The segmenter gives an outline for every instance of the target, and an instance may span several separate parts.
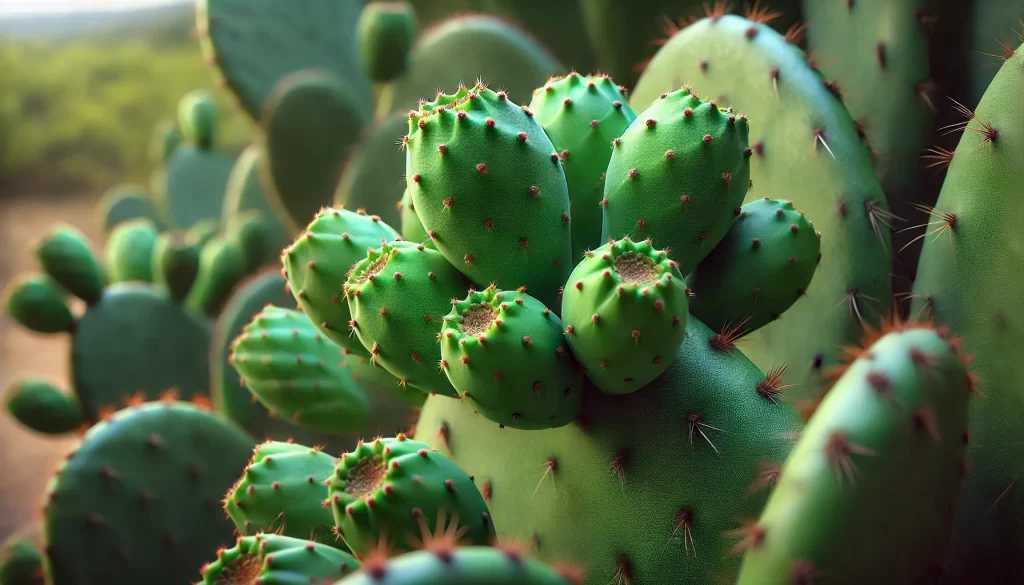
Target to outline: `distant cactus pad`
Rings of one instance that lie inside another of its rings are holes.
[[[266,156],[264,150],[257,143],[246,148],[239,156],[229,178],[226,188],[222,217],[229,223],[246,212],[256,211],[261,214],[269,230],[268,245],[277,253],[292,242],[297,232],[280,217],[276,209],[271,204],[262,183],[261,175],[262,159]]]
[[[583,397],[584,377],[564,341],[562,320],[538,300],[523,292],[503,291],[492,286],[482,291],[474,291],[455,305],[444,319],[441,335],[442,368],[461,397],[488,418],[500,425],[524,429],[558,428],[571,422],[579,415]]]
[[[250,536],[261,533],[276,534],[309,540],[343,548],[340,539],[333,533],[334,521],[331,510],[322,505],[327,497],[326,481],[334,471],[334,458],[319,449],[291,443],[267,442],[257,447],[249,463],[224,501],[224,508],[241,535]]]
[[[148,219],[158,227],[162,225],[162,221],[147,192],[141,187],[130,185],[120,185],[109,190],[102,197],[98,205],[99,219],[104,232],[108,234],[118,225],[124,222],[139,219]]]
[[[638,240],[650,238],[656,247],[668,250],[671,257],[679,263],[683,274],[687,274],[721,241],[731,224],[734,210],[741,205],[749,186],[751,150],[748,143],[749,126],[746,117],[718,105],[712,100],[702,100],[687,88],[662,95],[635,119],[621,137],[616,139],[607,171],[604,195],[604,237],[617,239],[626,235]]]
[[[344,286],[344,296],[347,300],[352,317],[351,328],[365,349],[371,353],[371,362],[396,376],[403,386],[408,385],[427,393],[433,392],[453,396],[457,394],[440,367],[441,347],[437,339],[442,319],[449,311],[454,299],[463,298],[469,286],[463,276],[436,250],[402,240],[397,240],[370,251],[364,259],[354,265]]]
[[[495,532],[486,504],[472,478],[452,462],[423,443],[399,435],[394,438],[384,438],[361,444],[341,457],[329,484],[329,496],[336,522],[342,537],[356,554],[363,555],[376,549],[382,539],[396,551],[407,551],[416,548],[416,539],[424,538],[424,533],[436,523],[457,525],[465,528],[463,537],[467,543],[486,545],[493,543]]]
[[[601,245],[602,219],[601,201],[604,196],[605,175],[612,152],[612,140],[619,138],[636,117],[623,92],[607,75],[585,76],[572,72],[566,76],[553,78],[534,91],[530,106],[560,156],[568,185],[571,204],[573,262],[579,262],[584,251]]]
[[[372,80],[379,82],[388,82],[403,72],[407,66],[410,50],[417,33],[417,21],[414,9],[407,1],[388,1],[368,4],[361,13],[357,31],[361,62]]]
[[[764,198],[745,204],[725,237],[686,279],[694,296],[689,303],[691,312],[714,330],[735,326],[751,332],[778,318],[804,294],[810,284],[820,258],[820,237],[809,220],[789,202]]]
[[[241,376],[246,387],[272,411],[297,424],[319,430],[331,432],[359,432],[368,428],[370,406],[367,394],[343,367],[341,349],[322,334],[301,313],[268,305],[255,316],[234,343],[231,363]]]
[[[361,141],[351,149],[342,171],[340,182],[334,196],[334,206],[355,211],[362,209],[367,213],[380,216],[385,223],[398,227],[401,221],[397,205],[406,189],[406,155],[400,146],[408,128],[408,116],[406,112],[398,112],[364,129]]]
[[[569,193],[559,156],[530,109],[513,104],[504,92],[496,92],[480,84],[468,88],[463,86],[453,95],[442,94],[410,115],[407,166],[408,184],[416,211],[443,256],[480,287],[495,283],[500,289],[513,290],[525,285],[530,294],[558,312],[557,290],[571,271]],[[500,198],[490,195],[497,192],[504,193]]]
[[[650,241],[634,242],[628,238],[607,244],[587,253],[583,260],[574,270],[564,288],[562,317],[565,323],[565,337],[573,354],[586,369],[588,378],[603,392],[613,394],[632,393],[644,387],[668,368],[686,337],[688,314],[688,292],[677,262],[669,258],[665,251],[655,249]]]
[[[261,162],[271,204],[288,224],[290,229],[297,232],[315,216],[318,210],[332,201],[349,149],[357,143],[369,116],[346,80],[321,71],[301,71],[282,79],[271,94],[262,118],[264,156]]]
[[[220,220],[226,191],[231,172],[235,164],[235,157],[230,153],[210,148],[203,148],[187,142],[178,146],[171,155],[163,174],[164,183],[158,191],[158,204],[172,227],[187,229],[205,220]]]
[[[441,543],[428,546],[426,550],[410,552],[373,565],[365,564],[363,570],[348,577],[335,585],[479,585],[485,583],[489,585],[580,585],[579,572],[567,567],[553,567],[523,555],[518,549],[510,547],[471,546],[454,547],[448,544],[457,534],[458,530],[451,530],[436,538]]]
[[[949,512],[955,507],[965,471],[966,437],[971,383],[957,340],[945,338],[928,325],[897,323],[891,332],[883,331],[879,340],[866,344],[820,403],[804,429],[759,520],[743,528],[743,548],[747,550],[738,585],[811,582],[819,575],[841,575],[855,582],[927,583],[941,565],[955,516]]]
[[[360,566],[358,560],[343,551],[321,544],[298,538],[273,534],[240,537],[233,548],[219,550],[217,559],[202,568],[202,580],[196,585],[287,585],[331,583],[357,570]]]
[[[232,542],[232,525],[220,509],[219,501],[245,465],[253,444],[241,429],[212,413],[181,402],[150,402],[122,410],[90,429],[50,482],[44,516],[44,538],[48,555],[46,565],[49,584],[62,585],[84,582],[126,585],[140,583],[190,583],[211,552]]]

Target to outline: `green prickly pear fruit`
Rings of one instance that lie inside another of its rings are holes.
[[[579,260],[585,251],[601,245],[602,219],[601,201],[604,194],[605,176],[612,153],[611,142],[620,137],[636,117],[623,92],[608,75],[584,76],[571,72],[568,76],[552,78],[542,87],[535,90],[530,106],[561,159],[568,186],[571,207],[572,255],[574,262]]]
[[[160,235],[154,245],[153,253],[154,281],[167,289],[172,299],[182,301],[187,297],[199,272],[201,246],[196,240],[196,233],[182,230],[173,230]]]
[[[361,563],[349,554],[335,548],[306,540],[273,534],[261,534],[256,536],[240,537],[233,548],[219,550],[217,560],[204,566],[201,570],[203,578],[197,585],[302,585],[318,583],[330,583],[359,569]]]
[[[340,365],[342,361],[340,349],[315,328],[302,313],[268,305],[255,316],[234,343],[230,362],[240,374],[244,384],[270,410],[289,420],[307,427],[328,432],[352,432],[364,430],[369,424],[370,405],[365,392]]]
[[[523,292],[503,291],[492,285],[483,291],[472,291],[445,316],[441,332],[441,367],[461,397],[489,419],[503,426],[524,429],[554,428],[566,425],[578,417],[582,404],[584,381],[580,368],[566,346],[560,318],[533,297]]]
[[[361,61],[370,78],[377,82],[387,82],[399,76],[406,68],[409,58],[409,54],[417,33],[417,23],[415,11],[407,1],[376,2],[369,4],[362,10],[357,29],[357,41],[359,45]]]
[[[73,331],[75,324],[75,319],[68,304],[66,294],[54,280],[44,274],[21,277],[10,289],[7,294],[7,311],[12,318],[30,330],[42,333],[58,333]]]
[[[58,225],[47,234],[37,246],[35,252],[41,268],[66,290],[90,305],[96,304],[102,295],[105,282],[103,271],[86,238],[79,230],[69,225]]]
[[[362,569],[334,585],[581,585],[583,574],[569,567],[551,566],[523,555],[521,551],[512,547],[454,546],[449,542],[454,539],[450,530],[441,536],[433,536],[424,550],[406,553],[395,558],[374,563],[375,558],[364,562]]]
[[[686,337],[688,314],[688,292],[677,262],[669,258],[665,251],[655,249],[650,241],[638,242],[625,238],[590,251],[569,277],[563,293],[563,319],[566,325],[565,336],[574,356],[586,369],[587,375],[600,391],[611,394],[632,393],[644,387],[667,369]]]
[[[436,520],[443,525],[447,518],[464,529],[464,539],[471,544],[490,545],[495,538],[495,531],[485,502],[471,477],[455,464],[426,445],[400,434],[394,438],[380,438],[368,443],[360,442],[355,450],[342,456],[329,482],[329,498],[340,535],[355,554],[364,555],[377,547],[382,538],[399,551],[411,550],[411,540],[421,536],[426,526]]]
[[[750,333],[778,318],[802,296],[810,284],[820,258],[820,235],[809,220],[788,201],[772,200],[766,197],[743,205],[739,215],[720,244],[714,248],[689,276],[686,282],[694,296],[690,303],[690,311],[712,329],[721,330],[738,326]]]
[[[24,378],[16,382],[8,391],[6,399],[6,408],[13,418],[27,427],[42,433],[55,434],[69,433],[78,429],[86,422],[80,402],[75,398],[61,391],[51,384],[41,380],[30,378]]]
[[[731,225],[734,210],[741,205],[749,186],[751,149],[747,147],[749,127],[746,117],[720,107],[712,100],[703,101],[687,88],[664,94],[634,120],[620,138],[615,139],[604,191],[604,237],[619,238],[626,234],[637,240],[649,239],[660,249],[667,249],[685,276],[721,241]]]
[[[118,224],[111,232],[106,245],[104,262],[108,279],[111,283],[131,281],[153,282],[153,251],[159,235],[157,228],[149,219],[137,219]]]
[[[817,582],[818,575],[839,575],[853,583],[929,583],[943,558],[964,471],[970,379],[958,342],[935,332],[929,325],[896,323],[890,331],[873,332],[879,340],[866,344],[817,407],[785,465],[761,517],[738,532],[747,551],[737,584],[746,585]]]
[[[200,252],[197,275],[185,299],[187,305],[207,315],[216,315],[223,308],[235,286],[245,278],[246,258],[245,252],[233,241],[225,236],[218,236],[205,244]]]
[[[350,326],[365,349],[370,352],[372,361],[397,377],[403,386],[409,385],[424,392],[456,396],[456,391],[438,365],[441,359],[441,348],[437,341],[442,319],[455,299],[463,297],[469,286],[462,274],[452,267],[440,252],[420,244],[397,240],[370,251],[366,258],[354,265],[343,288],[352,318]]]
[[[268,533],[304,539],[339,547],[344,547],[333,533],[334,523],[332,512],[321,504],[327,497],[326,481],[334,471],[334,458],[318,449],[292,443],[268,441],[256,447],[252,458],[235,485],[224,500],[224,508],[240,533],[245,536]]]
[[[470,88],[461,85],[454,95],[439,94],[433,102],[425,103],[410,116],[407,143],[407,183],[418,214],[437,248],[450,263],[481,287],[494,283],[505,291],[523,287],[547,306],[558,310],[557,290],[571,271],[569,192],[559,156],[530,109],[514,104],[504,92],[495,92],[480,83]]]
[[[179,101],[178,110],[178,126],[181,130],[184,138],[202,149],[210,149],[215,141],[218,121],[216,103],[212,94],[204,90],[195,90],[187,94]]]
[[[281,250],[272,248],[275,235],[273,226],[262,212],[255,210],[244,210],[229,218],[225,231],[227,238],[243,255],[242,269],[244,274],[251,274],[272,262],[277,262]]]
[[[401,215],[401,235],[403,239],[412,242],[420,243],[431,248],[435,248],[418,215],[415,210],[408,188],[406,188],[399,204],[399,208]]]
[[[21,530],[8,537],[0,551],[0,585],[44,585],[45,581],[44,560],[44,554],[41,549],[40,534],[40,527],[36,525],[29,528]]]
[[[149,159],[150,163],[158,167],[164,165],[169,159],[182,140],[182,135],[175,122],[170,120],[163,120],[154,126],[150,139],[148,151]]]

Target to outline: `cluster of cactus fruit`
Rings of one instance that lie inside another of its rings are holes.
[[[107,241],[102,257],[71,227],[58,227],[35,248],[43,274],[19,280],[7,296],[10,315],[32,331],[71,334],[72,393],[33,378],[15,384],[6,408],[22,425],[41,433],[83,432],[79,443],[49,482],[41,526],[13,536],[0,553],[0,585],[39,584],[627,585],[733,583],[743,585],[1015,583],[1024,547],[1023,391],[1013,365],[1020,326],[1007,291],[1022,264],[1012,235],[1024,157],[1019,111],[1024,99],[1024,52],[1010,50],[975,112],[960,105],[962,138],[956,151],[932,150],[950,169],[935,207],[927,207],[915,159],[933,122],[934,82],[928,78],[923,1],[803,1],[815,61],[796,46],[804,30],[757,0],[741,18],[720,1],[675,26],[654,56],[641,46],[657,12],[683,18],[693,2],[642,1],[626,10],[605,0],[566,1],[557,13],[603,43],[571,43],[538,4],[489,0],[386,2],[304,0],[301,13],[277,0],[198,0],[197,27],[208,62],[238,106],[258,127],[253,144],[236,158],[215,148],[217,117],[211,96],[197,91],[182,98],[176,124],[156,129],[152,186],[111,189],[99,210]],[[931,215],[917,238],[889,232],[914,207]],[[882,311],[896,295],[912,300],[909,315]],[[896,266],[901,250],[921,243],[923,255]],[[637,80],[626,63],[651,57]],[[917,272],[912,290],[890,280]],[[86,303],[76,317],[66,295]],[[459,9],[488,13],[445,19]],[[553,55],[523,28],[558,50]]]

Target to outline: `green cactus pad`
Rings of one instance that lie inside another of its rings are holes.
[[[867,148],[859,136],[855,122],[818,73],[809,66],[802,51],[766,25],[735,16],[728,15],[698,21],[675,34],[653,58],[630,98],[634,107],[645,107],[686,81],[698,92],[751,115],[750,144],[755,154],[749,159],[752,184],[745,201],[769,198],[790,200],[813,220],[821,236],[822,261],[804,299],[788,311],[784,320],[768,325],[744,339],[744,353],[764,371],[784,362],[790,364],[786,382],[797,385],[796,396],[816,397],[825,369],[838,361],[843,346],[857,342],[864,325],[878,322],[879,314],[890,306],[892,267],[887,205]]]
[[[7,292],[6,307],[8,314],[16,321],[28,329],[41,333],[56,333],[73,331],[75,319],[68,304],[66,293],[52,278],[44,275],[23,276],[13,284]]]
[[[472,291],[445,316],[441,330],[441,367],[462,399],[466,400],[485,416],[500,425],[523,429],[557,428],[572,422],[579,414],[582,402],[584,382],[581,370],[566,346],[560,319],[541,303],[526,293],[500,290],[492,286],[483,291]]]
[[[165,181],[160,193],[159,205],[173,227],[188,229],[203,220],[219,220],[231,171],[235,164],[235,157],[226,152],[198,147],[191,144],[182,144],[175,149],[164,171]]]
[[[550,79],[541,87],[535,90],[530,106],[561,158],[569,190],[572,222],[572,261],[580,261],[585,251],[600,246],[603,241],[601,235],[603,218],[601,204],[604,194],[605,176],[612,153],[612,140],[619,138],[636,117],[623,92],[608,76],[582,76],[572,71],[568,76]]]
[[[586,35],[581,8],[581,4],[587,0],[563,0],[559,2],[548,2],[544,0],[518,0],[514,2],[508,2],[504,0],[482,0],[480,11],[495,15],[537,39],[543,46],[548,48],[564,65],[562,71],[592,71],[598,69],[594,50]],[[451,5],[450,1],[444,4]]]
[[[291,290],[302,310],[321,331],[345,350],[345,355],[370,356],[367,351],[351,331],[349,324],[351,317],[348,305],[342,294],[342,289],[352,266],[366,257],[367,250],[378,247],[400,236],[396,231],[377,216],[336,208],[326,208],[321,210],[307,228],[282,255],[284,270]]]
[[[745,117],[699,97],[687,88],[662,95],[632,122],[620,138],[615,139],[604,188],[603,236],[616,239],[626,235],[638,240],[647,238],[677,261],[683,274],[688,274],[725,236],[749,186],[751,150],[748,146],[749,126]]]
[[[54,280],[69,292],[89,305],[97,303],[102,295],[105,282],[103,271],[90,243],[79,230],[69,225],[61,224],[50,230],[36,246],[35,254],[41,268]]]
[[[139,219],[144,219],[148,220],[158,227],[162,225],[158,212],[153,205],[147,192],[141,187],[133,185],[119,185],[107,191],[102,197],[98,205],[100,224],[105,234],[110,234],[114,228],[122,223]]]
[[[914,223],[928,224],[910,315],[932,316],[961,338],[966,352],[977,357],[972,367],[980,378],[983,397],[972,403],[970,417],[969,472],[959,504],[956,523],[943,572],[951,583],[1008,583],[1020,578],[1019,564],[1024,555],[1024,386],[1024,365],[1018,357],[1022,338],[1020,269],[1024,260],[1017,233],[1024,182],[1024,130],[1018,110],[1024,96],[1024,49],[1018,47],[1015,55],[1004,63],[976,109],[956,149],[935,208]]]
[[[262,268],[278,262],[281,249],[276,247],[275,237],[271,224],[261,212],[254,210],[246,210],[228,219],[224,230],[227,240],[242,252],[243,260],[242,266],[244,274],[251,274]]]
[[[53,385],[39,379],[28,378],[17,381],[8,389],[6,399],[6,408],[9,414],[21,424],[36,431],[48,434],[63,434],[72,432],[82,427],[86,422],[82,412],[81,405],[77,399],[61,391]]]
[[[577,574],[569,570],[556,568],[524,556],[516,549],[479,546],[466,546],[454,548],[441,539],[441,544],[432,546],[427,550],[406,553],[384,562],[364,563],[363,570],[348,577],[335,585],[574,585],[578,585]]]
[[[406,188],[399,204],[399,210],[401,214],[401,235],[403,239],[411,242],[423,244],[428,247],[434,248],[433,244],[422,224],[416,211],[408,190]]]
[[[495,92],[480,84],[469,89],[462,85],[454,95],[439,94],[435,101],[422,104],[420,110],[410,115],[407,166],[408,185],[416,211],[440,253],[479,286],[495,285],[509,291],[526,285],[527,292],[557,312],[559,307],[557,290],[572,269],[569,197],[564,172],[553,145],[528,108],[515,105],[504,92]]]
[[[777,319],[799,299],[809,287],[820,259],[820,237],[809,220],[789,202],[765,198],[745,204],[723,241],[691,273],[686,282],[695,297],[690,302],[690,311],[712,329],[721,330],[739,326],[742,330],[753,331]]]
[[[47,552],[46,569],[49,582],[58,585],[81,583],[104,583],[112,585],[132,585],[140,583],[190,583],[212,551],[232,541],[232,525],[220,510],[220,499],[236,479],[254,445],[241,429],[209,412],[184,403],[170,401],[144,404],[122,410],[89,430],[49,483],[43,533]]]
[[[943,558],[964,473],[970,380],[957,345],[927,326],[897,324],[896,328],[862,350],[818,406],[781,471],[780,478],[760,519],[743,529],[745,556],[738,585],[762,585],[801,581],[801,576],[840,575],[854,582],[926,583],[932,580]]]
[[[356,39],[356,31],[360,12],[365,4],[359,0],[302,0],[301,4],[279,0],[201,0],[197,3],[196,16],[201,47],[208,64],[216,67],[225,84],[252,120],[259,121],[276,85],[287,76],[299,71],[317,69],[329,72],[344,80],[356,101],[368,110],[371,99],[370,82],[360,65]]]
[[[212,147],[216,138],[218,122],[216,102],[211,92],[204,90],[195,90],[185,95],[179,102],[178,109],[178,125],[185,140],[203,149],[208,149]]]
[[[394,114],[364,130],[364,139],[354,148],[345,164],[334,200],[334,206],[355,211],[362,209],[367,213],[379,215],[384,222],[397,227],[401,221],[397,207],[403,192],[406,188],[406,155],[401,146],[403,136],[408,132],[408,115],[404,112]]]
[[[338,549],[301,539],[271,534],[263,534],[239,538],[235,546],[226,550],[219,551],[217,560],[204,566],[202,570],[203,580],[196,585],[298,585],[330,583],[358,569],[361,565],[354,557]]]
[[[153,251],[159,234],[156,226],[149,219],[137,219],[120,223],[111,231],[106,245],[104,261],[108,281],[113,283],[131,281],[154,282],[153,265]]]
[[[182,301],[186,298],[198,275],[200,264],[201,245],[198,232],[194,229],[190,231],[180,230],[172,230],[161,234],[154,245],[153,254],[153,262],[154,280],[160,287],[165,288],[175,301]]]
[[[257,314],[233,343],[231,363],[241,376],[246,387],[270,410],[297,424],[326,432],[356,432],[365,430],[369,425],[369,400],[365,392],[342,367],[341,349],[322,334],[301,313],[268,305]]]
[[[410,50],[417,33],[416,15],[411,5],[404,1],[390,1],[369,3],[361,12],[357,30],[357,35],[362,65],[373,81],[384,82],[392,80],[404,71],[408,63]]]
[[[376,548],[383,539],[396,551],[407,551],[415,548],[415,539],[423,538],[426,527],[439,523],[443,526],[449,523],[465,528],[463,538],[470,544],[490,545],[495,537],[494,527],[485,502],[472,478],[455,464],[425,444],[400,435],[395,438],[377,439],[369,443],[360,442],[353,451],[342,456],[329,482],[329,498],[340,535],[355,554],[364,555]]]
[[[650,241],[636,242],[626,239],[604,245],[588,253],[569,277],[563,296],[563,319],[566,325],[565,336],[572,353],[586,369],[588,377],[602,393],[625,394],[641,389],[665,371],[683,343],[687,333],[688,293],[677,263],[669,258],[665,251],[655,249]]]
[[[470,286],[460,273],[452,267],[438,251],[415,243],[397,240],[370,251],[364,259],[353,265],[344,287],[344,296],[347,300],[352,318],[350,326],[361,343],[371,354],[371,361],[397,377],[403,387],[408,385],[428,393],[434,392],[452,396],[456,393],[440,366],[441,348],[437,341],[442,319],[455,299],[463,297]]]
[[[43,563],[44,557],[39,536],[40,528],[35,526],[26,530],[18,531],[7,538],[0,549],[0,582],[4,585],[44,585],[45,579]]]
[[[633,395],[588,394],[578,424],[550,430],[499,429],[464,402],[430,396],[417,426],[417,439],[430,443],[473,476],[488,501],[500,539],[535,543],[537,556],[548,562],[566,562],[587,567],[586,585],[606,585],[630,579],[631,585],[706,584],[734,577],[742,558],[728,554],[735,542],[727,533],[738,527],[737,519],[759,515],[776,471],[791,450],[794,431],[799,430],[799,416],[784,400],[777,378],[766,379],[737,349],[691,316],[688,321],[688,336],[667,372]]]
[[[438,24],[422,34],[413,49],[406,73],[394,81],[392,87],[382,95],[378,108],[385,113],[405,112],[418,108],[420,100],[433,98],[439,90],[438,82],[454,83],[460,80],[470,83],[478,79],[501,86],[517,104],[529,98],[533,90],[553,75],[564,73],[564,67],[543,47],[525,33],[499,18],[485,15],[459,16]]]
[[[267,225],[268,235],[267,245],[277,253],[293,241],[295,233],[291,232],[270,202],[261,182],[261,161],[265,154],[259,145],[251,145],[240,154],[229,178],[221,216],[229,223],[243,213],[253,211],[259,212]]]
[[[169,160],[172,153],[180,144],[182,139],[182,135],[175,122],[171,120],[163,120],[155,125],[151,134],[148,152],[150,163],[156,167],[161,167]]]
[[[331,510],[321,504],[326,500],[328,490],[324,482],[334,473],[334,458],[319,449],[291,443],[269,442],[257,447],[250,462],[224,500],[224,508],[241,535],[250,536],[260,533],[271,533],[343,547],[340,540],[333,534],[334,520]]]
[[[246,260],[244,251],[234,242],[225,237],[216,237],[205,244],[200,253],[197,275],[184,302],[195,311],[212,316],[218,314],[234,288],[245,277]]]
[[[262,144],[266,154],[261,160],[263,177],[270,203],[293,232],[299,232],[322,207],[330,203],[338,185],[343,165],[351,147],[356,144],[369,115],[345,81],[323,71],[301,71],[282,79],[271,95],[261,122],[264,133]]]

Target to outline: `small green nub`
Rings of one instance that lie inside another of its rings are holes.
[[[6,540],[0,553],[0,585],[43,585],[45,577],[43,564],[44,560],[44,554],[40,548],[39,535],[30,533],[37,533],[41,531],[39,527],[33,527],[29,530],[16,532]]]
[[[246,257],[242,249],[234,242],[222,236],[213,239],[203,246],[200,255],[197,276],[186,298],[186,304],[207,315],[216,315],[227,301],[236,285],[245,278]]]
[[[75,320],[67,303],[65,292],[49,277],[41,275],[34,275],[23,278],[14,284],[7,296],[7,311],[12,318],[27,328],[40,333],[56,333],[73,331]]]
[[[213,562],[206,565],[202,572],[203,580],[196,585],[284,585],[329,584],[359,569],[360,563],[349,554],[332,547],[302,539],[272,534],[263,534],[239,538],[235,546],[226,550]]]
[[[169,159],[182,140],[182,136],[174,121],[166,120],[157,124],[154,128],[149,147],[149,159],[151,164],[158,167],[162,167]]]
[[[226,229],[228,239],[243,253],[243,272],[248,275],[277,260],[280,250],[273,250],[274,228],[263,213],[257,210],[245,210],[229,218]]]
[[[104,276],[101,266],[85,236],[78,230],[68,225],[58,225],[46,236],[36,248],[36,256],[43,270],[68,291],[90,305],[97,303],[102,295],[104,286]]]
[[[415,11],[408,2],[376,2],[369,4],[362,10],[357,30],[361,61],[371,79],[377,82],[387,82],[399,76],[405,69],[408,63],[410,50],[417,34],[417,23]]]
[[[114,228],[122,223],[138,219],[147,219],[157,226],[161,225],[158,213],[143,188],[132,185],[122,185],[113,188],[103,195],[98,206],[100,219],[104,233],[110,234]]]
[[[199,272],[200,256],[200,246],[196,241],[195,234],[181,230],[175,230],[161,234],[155,243],[153,252],[154,282],[167,288],[173,300],[180,301],[185,299],[193,285]]]
[[[77,399],[61,391],[54,386],[44,381],[31,378],[25,378],[15,382],[7,391],[6,406],[9,413],[21,424],[37,432],[57,435],[71,432],[79,428],[85,422],[81,407]]]
[[[210,92],[202,90],[195,90],[187,94],[180,100],[178,108],[178,123],[184,138],[204,150],[209,149],[213,146],[216,137],[217,127],[217,107],[214,98]]]
[[[137,219],[118,224],[111,233],[107,242],[104,256],[107,276],[111,283],[131,281],[153,282],[154,249],[159,235],[156,227],[149,219]]]
[[[376,572],[364,570],[347,577],[335,585],[573,585],[582,585],[583,572],[569,567],[556,568],[535,559],[526,557],[514,549],[485,546],[462,546],[449,550],[422,550],[399,555],[378,566]],[[433,535],[443,543],[445,535]]]

